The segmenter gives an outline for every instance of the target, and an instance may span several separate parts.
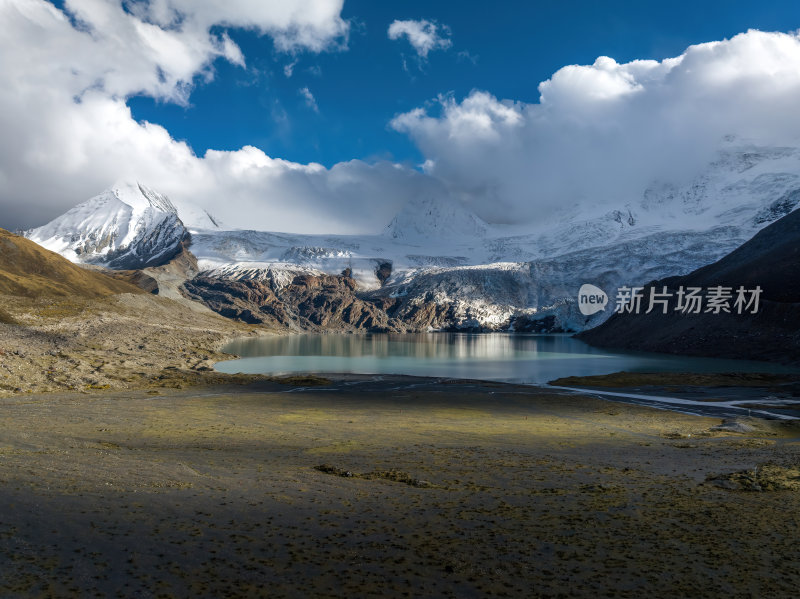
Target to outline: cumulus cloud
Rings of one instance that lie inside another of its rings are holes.
[[[192,202],[215,213],[231,226],[324,232],[375,231],[407,200],[409,192],[429,183],[421,174],[389,164],[371,165],[354,160],[329,169],[271,158],[252,146],[233,152],[210,151],[197,157],[189,146],[176,140],[161,126],[133,120],[125,98],[140,93],[175,102],[187,101],[195,77],[213,77],[213,60],[221,59],[242,65],[246,58],[224,32],[224,26],[252,27],[271,36],[280,49],[318,51],[339,46],[346,35],[346,24],[340,19],[341,0],[301,0],[296,2],[227,0],[198,3],[178,0],[158,0],[125,4],[110,0],[67,0],[64,12],[44,0],[6,0],[0,3],[0,20],[5,26],[0,46],[0,227],[22,228],[40,225],[123,178],[141,181],[178,199]]]
[[[79,95],[88,89],[99,89],[111,95],[122,97],[138,93],[173,101],[185,101],[196,76],[212,78],[211,63],[219,57],[241,66],[246,62],[241,51],[225,32],[211,32],[216,27],[247,27],[272,36],[279,49],[320,51],[341,44],[347,33],[347,24],[339,16],[342,0],[302,0],[290,3],[276,1],[238,0],[195,2],[188,0],[155,0],[124,3],[119,0],[66,0],[64,13],[45,0],[7,0],[1,4],[4,27],[4,56],[16,74],[24,73],[26,81],[61,89]]]
[[[600,57],[591,65],[565,66],[539,85],[539,103],[500,100],[485,91],[474,91],[459,102],[451,96],[439,97],[435,114],[421,108],[396,116],[390,126],[411,136],[426,158],[425,170],[486,219],[497,222],[531,221],[560,208],[590,210],[592,205],[603,207],[635,201],[654,179],[684,182],[709,161],[725,136],[732,135],[766,144],[797,144],[800,140],[800,115],[795,106],[800,93],[800,39],[799,35],[750,31],[728,40],[691,46],[680,56],[661,61],[641,60],[620,64],[608,57]]]
[[[272,230],[342,233],[378,231],[410,197],[445,193],[469,205],[491,222],[530,222],[558,209],[589,211],[592,206],[620,205],[637,199],[653,178],[680,182],[709,161],[723,136],[734,135],[767,144],[797,144],[800,139],[800,35],[752,31],[724,41],[691,46],[680,56],[660,61],[638,61],[622,64],[603,56],[590,65],[565,66],[539,85],[539,102],[506,101],[478,89],[460,100],[445,94],[436,101],[437,108],[418,108],[395,117],[390,125],[414,139],[425,159],[422,173],[390,163],[345,162],[330,168],[272,158],[253,146],[227,152],[210,150],[200,157],[161,126],[134,120],[125,100],[133,94],[146,94],[168,102],[186,102],[197,79],[212,79],[215,60],[244,65],[248,59],[225,32],[232,27],[251,28],[271,37],[281,52],[337,50],[347,41],[347,24],[340,18],[342,0],[208,0],[151,0],[121,4],[121,0],[66,0],[64,12],[45,0],[0,0],[0,131],[0,227],[38,226],[121,179],[139,180],[176,198],[210,210],[231,226]]]
[[[430,52],[438,49],[445,50],[452,47],[451,32],[448,26],[431,21],[423,19],[421,20],[396,20],[391,23],[388,29],[388,37],[392,40],[397,40],[405,36],[421,59],[425,60]]]
[[[283,0],[202,0],[141,0],[128,2],[126,6],[132,14],[144,21],[168,29],[176,28],[197,31],[207,31],[215,25],[254,29],[271,37],[280,51],[290,51],[309,50],[317,52],[345,45],[349,26],[340,16],[344,0],[294,0],[290,2]],[[88,5],[89,13],[96,13],[97,4],[118,4],[108,0],[81,0],[76,3]],[[74,4],[77,0],[68,0],[67,5]]]

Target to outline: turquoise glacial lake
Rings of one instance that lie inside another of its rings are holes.
[[[318,373],[388,374],[539,384],[561,377],[606,374],[619,371],[650,372],[793,372],[797,370],[769,363],[609,351],[592,347],[567,335],[481,334],[451,333],[423,333],[419,334],[315,335],[296,335],[239,339],[226,346],[225,351],[242,357],[216,364],[216,370],[225,373],[267,374]]]

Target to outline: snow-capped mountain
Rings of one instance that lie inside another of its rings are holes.
[[[721,149],[716,159],[684,186],[654,181],[639,197],[621,198],[618,205],[569,205],[529,226],[489,225],[456,201],[439,198],[423,198],[410,201],[381,234],[356,236],[292,234],[215,228],[210,219],[191,229],[191,249],[204,276],[221,279],[268,281],[273,290],[285,287],[300,274],[339,274],[347,269],[367,296],[402,301],[406,309],[431,302],[449,307],[449,325],[500,329],[513,327],[517,317],[540,319],[551,317],[555,328],[578,330],[598,324],[610,316],[617,287],[640,285],[659,278],[686,273],[721,258],[752,237],[760,229],[796,208],[800,200],[800,148],[763,147],[734,140]],[[118,267],[117,255],[134,255],[143,265],[146,258],[166,255],[186,232],[175,212],[202,216],[202,211],[183,206],[176,211],[165,198],[141,186],[107,191],[28,236],[75,261],[94,261]],[[574,301],[578,289],[585,282],[604,288],[612,300],[610,308],[589,318],[579,315]]]
[[[174,205],[167,197],[139,183],[121,183],[75,207],[46,225],[26,232],[26,236],[46,248],[61,254],[74,262],[101,265],[116,269],[132,269],[156,265],[167,261],[180,250],[182,241],[187,237],[187,230]],[[202,222],[196,210],[190,208],[189,213],[195,220]]]
[[[415,240],[449,239],[454,240],[473,237],[484,237],[490,226],[458,202],[442,197],[437,198],[427,197],[411,199],[388,225],[384,233],[392,239]]]
[[[431,301],[452,306],[457,323],[490,327],[512,326],[514,313],[544,317],[553,314],[562,327],[577,330],[605,321],[613,307],[588,318],[578,314],[574,301],[577,290],[585,281],[602,287],[612,299],[618,287],[639,285],[658,278],[690,272],[729,253],[769,223],[795,208],[800,200],[800,149],[764,147],[732,140],[720,150],[716,159],[687,184],[679,186],[655,182],[638,198],[623,198],[618,206],[565,206],[562,211],[525,228],[486,224],[459,204],[432,197],[409,202],[380,236],[312,236],[241,231],[199,232],[191,249],[198,256],[201,268],[218,277],[268,279],[276,288],[285,285],[300,268],[308,272],[335,274],[349,267],[362,288],[372,295],[399,297],[410,303]],[[391,277],[381,280],[378,276],[381,264],[391,264]]]

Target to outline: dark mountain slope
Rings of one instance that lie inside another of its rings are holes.
[[[602,325],[580,334],[579,338],[593,345],[604,347],[703,356],[739,358],[800,364],[800,210],[787,215],[761,231],[755,237],[721,260],[681,277],[673,277],[649,284],[644,291],[644,298],[648,298],[652,287],[659,291],[664,285],[674,294],[681,286],[709,288],[720,285],[736,289],[742,286],[746,289],[762,288],[759,311],[755,314],[719,313],[684,314],[674,310],[676,300],[672,300],[668,314],[662,314],[659,308],[648,314],[615,314]]]

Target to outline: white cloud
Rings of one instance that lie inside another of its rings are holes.
[[[752,31],[725,41],[690,46],[680,57],[660,61],[636,61],[621,65],[607,57],[600,57],[591,65],[568,65],[539,85],[539,104],[499,100],[487,92],[475,91],[459,102],[448,96],[440,97],[436,115],[420,108],[395,117],[391,127],[410,135],[427,159],[425,172],[438,179],[453,195],[472,205],[483,217],[495,221],[526,222],[556,209],[594,203],[619,205],[637,199],[654,178],[683,181],[708,161],[724,136],[733,135],[768,144],[800,143],[800,114],[795,107],[800,93],[800,36]]]
[[[230,152],[210,150],[198,158],[186,144],[174,140],[162,126],[134,121],[124,101],[89,91],[79,105],[45,97],[30,106],[30,117],[14,123],[0,117],[7,134],[25,142],[21,144],[0,144],[1,227],[38,226],[121,179],[140,181],[178,200],[192,202],[220,217],[228,226],[269,230],[315,232],[375,232],[390,221],[395,212],[411,197],[432,186],[424,175],[386,163],[372,165],[359,161],[340,163],[329,169],[317,164],[300,164],[267,156],[262,150],[249,146]],[[5,107],[0,99],[0,112]]]
[[[622,204],[637,196],[654,177],[679,179],[707,160],[723,136],[731,134],[770,144],[797,143],[800,138],[800,37],[796,34],[749,32],[729,40],[693,46],[679,57],[661,61],[635,61],[624,65],[603,57],[591,64],[566,66],[539,85],[539,103],[500,100],[486,92],[476,90],[461,100],[441,95],[436,112],[421,108],[396,116],[391,126],[410,135],[424,155],[423,174],[388,163],[345,162],[330,168],[275,159],[250,146],[231,152],[209,151],[200,157],[161,126],[134,121],[125,99],[141,92],[166,101],[186,102],[197,77],[212,78],[215,59],[244,65],[247,58],[225,33],[227,27],[250,27],[271,36],[286,52],[334,50],[346,42],[347,26],[340,17],[341,0],[241,1],[156,0],[133,4],[127,13],[113,0],[66,0],[73,19],[44,0],[0,0],[0,131],[0,227],[38,226],[120,179],[137,179],[180,200],[192,201],[218,215],[231,226],[277,230],[338,233],[378,231],[409,197],[445,192],[471,205],[481,216],[495,222],[531,220],[558,208],[593,202]]]
[[[474,65],[478,64],[479,57],[477,55],[473,55],[467,50],[460,50],[457,54],[459,60],[464,61],[468,61]]]
[[[347,25],[339,15],[343,0],[302,0],[290,3],[276,1],[236,0],[194,2],[190,0],[154,0],[125,4],[129,11],[124,10],[120,0],[65,0],[66,15],[44,0],[5,0],[1,6],[4,28],[4,46],[9,47],[16,40],[16,51],[11,47],[9,56],[20,61],[10,66],[30,80],[79,94],[88,88],[99,88],[111,95],[120,96],[142,93],[173,101],[185,101],[196,75],[212,77],[211,62],[221,57],[235,64],[244,65],[242,52],[226,33],[211,33],[214,26],[250,28],[271,36],[280,49],[290,51],[304,49],[319,51],[341,44],[347,35]],[[72,26],[67,14],[79,23],[78,29]],[[22,28],[12,32],[11,27]]]
[[[316,113],[319,113],[319,108],[315,98],[313,94],[308,87],[304,87],[299,90],[299,93],[304,99],[306,106]]]
[[[370,232],[388,221],[409,196],[429,182],[420,174],[388,164],[371,165],[354,160],[329,169],[271,158],[252,146],[233,152],[210,151],[197,157],[189,146],[172,138],[161,126],[134,121],[125,100],[130,94],[143,93],[173,102],[186,102],[194,77],[213,77],[212,62],[220,58],[242,65],[246,59],[226,34],[211,35],[212,25],[251,27],[271,35],[281,49],[319,51],[340,46],[347,27],[338,14],[343,2],[335,0],[196,2],[169,0],[130,4],[130,13],[122,10],[120,2],[97,0],[67,0],[71,17],[44,0],[5,0],[0,3],[0,20],[5,28],[0,40],[0,213],[0,227],[36,227],[121,179],[139,180],[180,200],[192,201],[218,215],[231,226],[282,230]]]
[[[345,45],[349,28],[348,23],[340,17],[344,0],[242,0],[145,0],[128,4],[130,11],[140,18],[165,28],[180,24],[181,28],[207,32],[214,25],[254,29],[263,34],[271,36],[281,51],[309,50],[317,52]],[[81,3],[95,4],[100,1],[105,4],[108,0],[80,0]]]
[[[435,22],[424,19],[420,20],[394,20],[388,28],[388,35],[391,40],[397,40],[405,36],[420,58],[425,60],[430,52],[437,49],[446,50],[452,46],[451,33],[449,27],[445,25],[439,25]]]

